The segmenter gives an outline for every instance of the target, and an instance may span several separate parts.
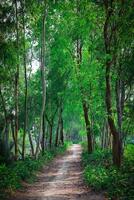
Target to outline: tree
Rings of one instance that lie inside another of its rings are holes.
[[[48,9],[47,7],[47,3],[45,0],[44,7],[44,12],[42,18],[42,27],[41,44],[41,67],[40,65],[41,69],[41,75],[42,91],[42,105],[40,119],[40,129],[38,139],[36,150],[36,154],[38,154],[39,146],[41,139],[41,137],[43,133],[43,126],[44,114],[45,110],[46,98],[46,76],[45,59],[45,49],[46,49],[45,45],[46,41],[45,43],[46,25],[47,9]]]
[[[25,18],[25,1],[23,1],[21,6],[22,6],[22,16],[23,20],[22,18],[23,24],[23,52],[24,50],[23,55],[24,71],[25,88],[25,97],[24,108],[25,112],[24,127],[23,143],[22,146],[22,157],[24,160],[25,156],[25,142],[27,130],[28,116],[28,101],[27,103],[28,97],[27,98],[28,94],[28,87],[27,74],[27,70],[26,55],[26,47],[25,43],[26,41],[25,36],[26,38]]]
[[[18,102],[19,88],[19,28],[18,24],[19,26],[18,17],[18,9],[17,0],[15,0],[15,14],[16,30],[16,50],[17,52],[16,57],[17,55],[16,62],[17,62],[16,65],[15,80],[15,92],[14,90],[15,94],[15,158],[17,161],[18,155],[18,131],[19,127],[18,114],[19,110],[18,106]]]

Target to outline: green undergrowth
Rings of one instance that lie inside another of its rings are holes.
[[[98,191],[105,191],[109,199],[124,200],[130,200],[134,199],[134,145],[129,145],[125,148],[124,155],[124,159],[122,165],[120,169],[118,169],[112,166],[112,156],[110,151],[106,150],[98,150],[94,152],[94,153],[90,155],[85,151],[83,151],[82,160],[83,165],[84,169],[84,178],[86,183],[95,190]]]
[[[22,181],[29,182],[29,183],[34,181],[36,177],[36,175],[35,175],[38,170],[41,170],[41,168],[49,163],[56,155],[63,154],[70,144],[68,143],[63,144],[65,145],[55,148],[54,148],[51,150],[47,150],[42,154],[44,155],[40,154],[37,160],[33,158],[29,157],[27,157],[24,161],[20,160],[17,161],[7,166],[4,164],[0,165],[0,199],[4,199],[5,198],[14,191],[22,187]]]

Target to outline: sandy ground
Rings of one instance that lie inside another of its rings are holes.
[[[105,200],[104,196],[101,194],[96,194],[84,185],[82,178],[82,169],[80,164],[81,152],[81,146],[79,145],[72,145],[65,155],[61,156],[59,156],[53,160],[53,162],[48,166],[43,168],[41,172],[38,173],[36,182],[32,184],[26,184],[23,190],[19,191],[13,195],[14,196],[9,199],[12,200],[70,200],[68,199],[75,200]]]

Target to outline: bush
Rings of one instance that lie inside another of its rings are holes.
[[[97,151],[90,155],[85,152],[83,153],[82,158],[82,162],[85,169],[84,170],[84,178],[87,184],[94,188],[96,191],[102,190],[106,191],[108,193],[109,199],[115,198],[118,199],[132,200],[134,197],[134,181],[133,183],[134,177],[134,157],[131,155],[134,154],[133,147],[128,146],[125,150],[124,155],[124,161],[122,165],[120,170],[114,167],[112,167],[111,162],[111,154],[110,152],[102,151]]]
[[[88,165],[85,169],[84,173],[84,177],[87,183],[87,184],[91,186],[97,190],[104,189],[106,188],[106,184],[107,182],[108,176],[104,167],[99,167],[101,166],[95,167],[91,165]]]
[[[87,166],[90,162],[90,164],[98,166],[99,165],[104,165],[106,167],[110,166],[112,162],[112,156],[110,151],[104,150],[98,150],[96,151],[92,154],[89,155],[88,153],[84,151],[82,155],[82,162],[84,166]]]
[[[6,189],[5,190],[9,189],[7,190],[12,190],[19,187],[20,186],[19,182],[20,180],[19,176],[17,176],[16,172],[10,168],[4,165],[4,164],[0,166],[0,190]]]

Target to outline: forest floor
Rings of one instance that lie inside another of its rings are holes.
[[[49,165],[44,167],[37,175],[37,179],[34,183],[30,184],[24,184],[24,186],[22,190],[16,192],[10,199],[11,200],[69,200],[67,199],[76,200],[105,200],[103,194],[97,194],[90,189],[86,187],[83,181],[82,175],[81,158],[81,154],[82,150],[80,145],[72,145],[63,156],[57,156]]]

